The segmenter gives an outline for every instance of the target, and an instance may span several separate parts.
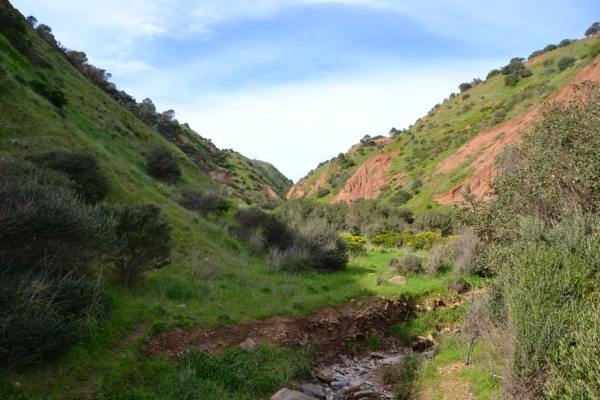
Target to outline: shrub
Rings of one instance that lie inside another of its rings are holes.
[[[420,368],[423,361],[421,357],[415,356],[409,356],[404,358],[400,364],[396,367],[392,367],[383,369],[382,374],[383,381],[387,384],[391,384],[395,394],[395,398],[399,400],[408,400],[414,398],[414,392],[418,382]]]
[[[110,191],[110,185],[109,181],[100,169],[100,165],[96,156],[90,153],[82,152],[75,153],[54,151],[56,152],[52,152],[39,154],[25,158],[41,168],[47,168],[63,174],[74,183],[73,187],[85,202],[94,204],[105,199]]]
[[[323,219],[317,218],[312,218],[305,223],[299,230],[292,247],[306,251],[315,269],[323,271],[334,271],[343,269],[348,261],[348,248],[345,240],[340,237],[335,229]]]
[[[470,290],[470,285],[464,278],[460,277],[454,277],[452,278],[451,278],[446,281],[446,285],[450,291],[454,291],[460,294],[464,293]]]
[[[536,50],[531,54],[529,55],[528,60],[531,60],[536,57],[540,55],[545,53],[547,51],[543,50]]]
[[[399,204],[397,205],[403,204],[409,201],[413,196],[413,195],[403,189],[401,189],[389,199],[389,202],[395,204]]]
[[[468,92],[466,95],[465,93],[462,97],[462,100],[465,100],[471,97],[471,96]]]
[[[506,116],[506,112],[502,110],[497,110],[497,112],[496,110],[492,116],[491,121],[491,123],[494,125],[498,124],[502,122]]]
[[[456,275],[468,275],[475,272],[476,258],[481,245],[478,238],[471,230],[463,229],[457,238],[455,238],[451,241],[453,268]]]
[[[497,69],[493,69],[487,74],[486,79],[486,80],[491,78],[495,76],[500,74],[500,71]]]
[[[414,255],[410,254],[406,255],[399,259],[398,264],[396,267],[397,271],[402,274],[420,274],[424,272],[421,259]]]
[[[544,69],[543,74],[551,74],[555,72],[555,69],[553,67],[549,67]]]
[[[382,233],[375,236],[371,239],[372,244],[376,245],[390,248],[395,247],[399,247],[402,242],[400,233],[391,231],[386,231]]]
[[[567,56],[560,58],[557,64],[558,67],[560,71],[564,71],[565,70],[574,64],[576,60],[574,57]]]
[[[599,54],[600,54],[600,41],[596,41],[589,46],[587,52],[587,56],[593,59]]]
[[[522,78],[526,78],[532,76],[533,74],[533,72],[529,69],[523,69],[521,75]]]
[[[157,147],[148,152],[146,159],[146,168],[148,175],[162,181],[171,183],[176,181],[181,176],[182,172],[179,166],[179,162],[177,158],[170,150],[165,147]]]
[[[505,76],[505,86],[514,86],[519,82],[520,78],[521,77],[517,74],[512,74]]]
[[[322,198],[330,194],[330,190],[329,189],[324,187],[320,187],[317,191],[316,196],[317,194],[317,198]]]
[[[366,243],[366,240],[360,236],[352,235],[342,235],[342,238],[346,241],[349,251],[355,253],[359,253],[364,251],[364,247]]]
[[[18,269],[1,270],[2,285],[0,285],[0,369],[15,367],[26,364],[43,362],[53,356],[64,353],[72,346],[83,340],[86,334],[83,322],[84,318],[93,317],[99,318],[107,316],[112,308],[107,298],[95,285],[74,278],[72,274],[62,274],[55,271],[43,271]]]
[[[559,43],[558,47],[561,48],[565,47],[576,41],[577,40],[564,39]]]
[[[408,229],[401,235],[401,239],[405,244],[406,246],[411,247],[418,250],[422,249],[427,250],[431,249],[434,245],[440,241],[441,237],[440,233],[434,232],[422,232],[415,235]]]
[[[600,33],[600,22],[594,22],[585,32],[585,36],[588,37],[597,34],[599,31]]]
[[[210,213],[219,213],[228,209],[229,207],[222,190],[215,190],[213,189],[203,192],[199,190],[191,189],[183,189],[178,203],[183,207],[189,210],[194,211],[204,216]]]
[[[427,273],[432,276],[437,276],[440,271],[446,266],[446,260],[448,252],[447,245],[441,245],[439,244],[432,247],[429,253],[427,268]]]
[[[61,108],[69,103],[67,99],[65,95],[60,88],[56,87],[51,87],[42,82],[37,80],[29,81],[29,86],[37,93],[48,100],[55,106]]]
[[[117,221],[116,230],[119,246],[115,248],[110,257],[119,282],[125,288],[132,289],[137,286],[141,278],[142,273],[149,270],[160,268],[170,263],[170,256],[173,245],[172,238],[172,227],[163,216],[161,207],[151,204],[139,204],[131,206],[103,206],[104,212],[111,216]]]
[[[552,51],[557,49],[558,47],[559,46],[552,44],[550,44],[546,46],[544,50],[546,52]]]
[[[291,245],[294,239],[294,235],[288,225],[280,220],[274,215],[252,206],[251,208],[244,208],[240,209],[234,214],[233,219],[238,222],[239,226],[237,232],[244,240],[248,241],[252,235],[258,232],[266,248],[274,248],[284,250]]]
[[[474,86],[470,83],[462,83],[459,85],[459,89],[461,93],[467,90],[472,88]]]
[[[414,228],[419,231],[433,231],[445,236],[449,235],[453,232],[454,226],[454,216],[452,212],[436,211],[431,211],[427,212],[423,212],[417,216],[413,224]]]
[[[0,254],[2,262],[6,264],[53,265],[59,264],[64,268],[72,269],[81,266],[98,257],[115,244],[114,227],[115,221],[106,215],[97,207],[93,207],[81,202],[70,188],[69,181],[56,172],[37,169],[33,164],[6,159],[0,159]]]

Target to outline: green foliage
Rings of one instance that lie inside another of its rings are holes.
[[[233,219],[239,223],[238,233],[242,238],[248,241],[255,232],[259,232],[260,238],[266,248],[276,248],[280,250],[285,250],[291,245],[294,239],[294,235],[289,226],[274,215],[252,206],[251,208],[241,208],[234,214]]]
[[[105,252],[114,244],[114,220],[106,215],[97,207],[92,207],[81,202],[70,188],[69,182],[55,172],[37,169],[33,165],[9,159],[0,159],[0,252],[5,263],[14,264],[47,265],[58,264],[63,268],[73,269],[79,266],[85,265]]]
[[[47,168],[58,172],[65,175],[68,179],[74,182],[73,188],[81,197],[87,203],[94,204],[105,199],[110,190],[110,183],[106,177],[102,174],[97,157],[93,154],[83,152],[79,153],[57,152],[42,153],[27,157],[25,158],[41,168]]]
[[[168,149],[165,147],[160,146],[153,149],[147,154],[146,161],[146,168],[148,175],[162,181],[172,183],[178,180],[182,173],[177,157]]]
[[[468,93],[466,95],[465,93],[462,97],[462,100],[465,100],[469,98],[470,97],[472,96]]]
[[[394,204],[398,204],[399,205],[404,204],[410,200],[413,196],[412,194],[403,189],[402,189],[398,191],[391,197],[390,197],[389,201]]]
[[[595,41],[595,42],[589,45],[587,52],[587,56],[593,59],[599,54],[600,54],[600,41]]]
[[[560,58],[557,64],[558,67],[560,71],[564,71],[565,70],[574,64],[576,60],[574,57],[569,56],[565,56],[565,57]]]
[[[346,241],[349,251],[353,253],[360,253],[364,251],[364,245],[366,244],[366,240],[360,236],[352,235],[342,235],[342,238]]]
[[[585,36],[588,37],[597,34],[599,31],[600,33],[600,22],[594,22],[585,32]]]
[[[531,60],[536,57],[540,55],[545,53],[547,51],[545,50],[536,50],[531,54],[529,55],[528,60]]]
[[[115,230],[119,245],[111,253],[111,260],[119,282],[124,288],[133,289],[138,285],[143,272],[154,269],[160,268],[170,263],[171,250],[173,246],[172,237],[172,227],[164,217],[160,207],[152,204],[140,204],[131,206],[118,206],[108,205],[102,206],[103,211],[117,221]]]
[[[422,259],[414,255],[410,254],[399,259],[396,268],[399,273],[404,274],[420,274],[424,272]]]
[[[435,210],[421,213],[414,219],[413,228],[419,231],[432,231],[437,232],[444,236],[452,234],[454,227],[454,214],[451,212],[439,211]]]
[[[16,49],[23,55],[27,57],[31,54],[32,48],[32,44],[27,35],[27,31],[26,26],[18,12],[11,10],[4,5],[0,5],[0,34],[7,38]]]
[[[459,85],[459,89],[461,93],[472,88],[474,86],[470,83],[462,83]]]
[[[326,196],[330,193],[330,190],[328,188],[324,187],[320,187],[317,191],[316,196],[317,194],[317,198],[322,198]]]
[[[547,45],[544,49],[544,52],[547,52],[555,50],[559,47],[558,46],[553,44],[551,44]]]
[[[564,39],[559,43],[558,47],[561,48],[565,47],[571,44],[577,40]]]
[[[181,195],[177,203],[189,210],[194,211],[204,216],[208,215],[210,213],[219,213],[227,210],[229,206],[224,193],[220,190],[211,190],[203,191],[185,188],[181,190]]]
[[[101,291],[94,285],[74,278],[72,274],[62,274],[55,271],[26,269],[22,268],[1,269],[2,283],[0,287],[0,369],[10,368],[32,363],[40,363],[52,357],[66,352],[71,347],[85,338],[86,330],[82,320],[91,317],[106,317],[111,311],[111,305]]]
[[[348,261],[348,249],[346,241],[340,237],[335,228],[328,224],[325,219],[314,218],[307,221],[300,228],[292,246],[293,249],[299,249],[305,251],[308,255],[315,269],[323,271],[334,271],[343,269],[346,265]]]
[[[497,69],[493,69],[487,74],[486,79],[486,80],[491,78],[495,76],[500,74],[500,71]]]
[[[34,91],[42,96],[52,103],[55,107],[61,108],[68,104],[68,101],[64,93],[60,88],[56,87],[51,87],[46,84],[42,82],[37,80],[29,81],[29,85]]]
[[[392,367],[383,369],[382,378],[385,383],[392,385],[395,395],[395,399],[400,400],[408,400],[413,398],[414,393],[418,380],[420,368],[423,361],[419,356],[409,356],[404,358],[400,364],[396,367]]]
[[[505,84],[505,86],[516,86],[520,79],[520,76],[517,74],[510,74],[506,76],[505,76],[504,80]]]

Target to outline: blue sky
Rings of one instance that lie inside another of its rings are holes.
[[[160,110],[174,109],[179,122],[187,122],[202,136],[210,138],[219,148],[232,148],[249,157],[271,162],[295,182],[319,163],[345,151],[365,135],[386,135],[392,126],[400,129],[408,126],[451,93],[458,91],[458,84],[486,74],[517,56],[526,57],[534,51],[566,38],[582,38],[584,30],[600,18],[600,4],[597,0],[547,1],[542,0],[490,2],[455,0],[195,0],[99,0],[86,4],[78,0],[12,0],[13,5],[25,15],[33,15],[41,22],[51,26],[57,38],[66,47],[86,52],[91,63],[112,73],[114,83],[140,101],[150,97]]]

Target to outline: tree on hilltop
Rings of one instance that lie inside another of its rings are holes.
[[[600,33],[600,22],[594,22],[585,32],[585,36],[588,37],[597,34],[599,31]]]

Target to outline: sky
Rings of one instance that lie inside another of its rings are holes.
[[[586,29],[600,18],[600,3],[596,0],[541,0],[489,2],[466,0],[174,0],[97,0],[89,3],[78,0],[10,0],[25,16],[34,15],[39,22],[49,25],[64,47],[85,52],[91,64],[109,71],[115,84],[140,101],[151,98],[159,111],[173,109],[180,123],[186,122],[203,137],[210,138],[220,148],[232,148],[248,157],[270,162],[295,182],[320,163],[346,151],[364,136],[387,135],[392,127],[399,129],[407,128],[453,92],[458,92],[458,84],[477,78],[484,79],[489,71],[507,64],[512,57],[526,57],[534,51],[567,38],[582,38]]]

